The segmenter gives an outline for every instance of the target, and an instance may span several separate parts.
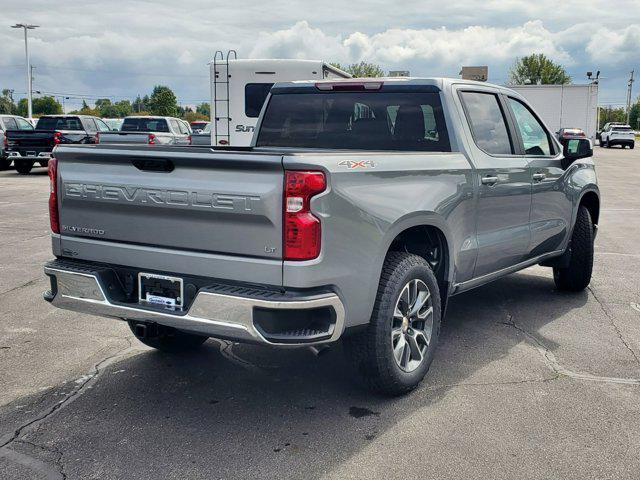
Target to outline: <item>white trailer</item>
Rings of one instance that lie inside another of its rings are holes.
[[[210,64],[211,100],[211,145],[250,146],[254,129],[262,106],[272,86],[276,82],[333,78],[350,78],[349,74],[325,62],[317,60],[277,59],[237,59],[234,51],[230,51],[225,58],[223,52],[216,52],[214,59]]]
[[[581,128],[591,140],[595,141],[597,126],[598,84],[588,84],[586,85],[527,85],[509,86],[509,88],[521,94],[532,106],[550,130],[555,133],[561,128]]]

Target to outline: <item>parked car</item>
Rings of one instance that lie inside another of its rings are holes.
[[[4,133],[8,130],[18,130],[29,131],[33,130],[33,126],[23,117],[12,115],[0,115],[0,170],[5,170],[9,168],[11,164],[11,160],[8,156],[7,147],[7,139]]]
[[[577,128],[561,128],[557,133],[557,137],[559,141],[580,138],[587,138],[586,134],[583,129]]]
[[[103,118],[102,120],[108,125],[111,131],[118,131],[120,130],[123,123],[124,119],[120,118]]]
[[[608,148],[619,144],[623,149],[626,146],[633,149],[635,145],[635,133],[631,127],[631,126],[623,124],[616,124],[614,125],[609,125],[606,130],[601,131],[601,137],[600,146]]]
[[[609,123],[605,123],[601,130],[598,130],[596,133],[597,140],[599,141],[601,146],[602,146],[601,137],[601,133],[606,130],[608,130],[611,126],[620,125],[624,125],[624,123],[618,122],[607,122]]]
[[[581,138],[559,143],[521,95],[501,86],[453,79],[363,79],[276,84],[270,92],[251,147],[157,147],[149,157],[146,146],[58,147],[52,169],[50,207],[54,260],[44,267],[52,282],[44,297],[56,307],[126,320],[137,339],[164,352],[197,348],[209,337],[283,347],[327,346],[343,338],[347,354],[368,386],[391,395],[414,389],[429,370],[449,297],[535,264],[552,267],[558,290],[581,291],[590,283],[600,202],[590,140]]]
[[[104,144],[115,143],[131,143],[155,145],[186,145],[190,144],[190,139],[191,131],[188,123],[183,120],[172,117],[150,116],[131,116],[125,118],[119,132],[109,132],[100,136],[100,142]]]
[[[8,158],[12,160],[18,173],[27,174],[32,170],[34,163],[38,163],[42,166],[47,166],[54,146],[65,144],[94,144],[99,142],[99,135],[110,129],[100,118],[81,115],[47,115],[39,118],[35,129],[11,130],[6,131],[6,149],[8,153]]]
[[[202,131],[198,132],[194,132],[191,136],[191,145],[212,145],[211,129],[212,125],[210,122]]]
[[[209,124],[210,126],[210,122],[206,121],[194,121],[189,124],[193,133],[201,133]]]

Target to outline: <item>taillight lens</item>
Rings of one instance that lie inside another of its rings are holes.
[[[187,139],[190,146],[192,143],[192,136],[190,135],[188,135]]]
[[[60,233],[59,222],[59,217],[57,195],[57,160],[55,157],[51,157],[48,162],[48,174],[50,182],[49,211],[51,229],[53,233]]]
[[[100,133],[98,133],[100,132],[96,133],[95,140],[95,144],[99,144],[100,142]]]
[[[55,132],[53,141],[54,145],[59,145],[61,142],[60,136],[61,138],[61,133],[59,132]]]
[[[153,145],[156,143],[156,137],[153,133],[149,133],[148,136],[148,144]]]
[[[310,212],[310,201],[312,197],[326,190],[326,179],[323,172],[313,171],[285,171],[283,231],[283,256],[285,260],[310,260],[319,256],[321,245],[321,221]]]

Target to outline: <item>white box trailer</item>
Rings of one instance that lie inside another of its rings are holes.
[[[586,85],[529,85],[507,86],[511,89],[521,94],[532,106],[553,134],[561,128],[581,128],[591,140],[595,141],[597,126],[598,84],[588,84]]]
[[[278,59],[236,59],[234,51],[230,51],[226,57],[218,51],[210,65],[211,97],[211,145],[246,146],[250,145],[257,120],[264,102],[273,84],[277,82],[334,78],[351,78],[349,74],[325,62],[318,60]]]

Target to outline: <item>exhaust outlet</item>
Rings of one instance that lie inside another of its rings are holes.
[[[326,345],[319,345],[317,346],[310,346],[308,347],[315,356],[318,357],[325,355],[330,349],[330,346]]]

